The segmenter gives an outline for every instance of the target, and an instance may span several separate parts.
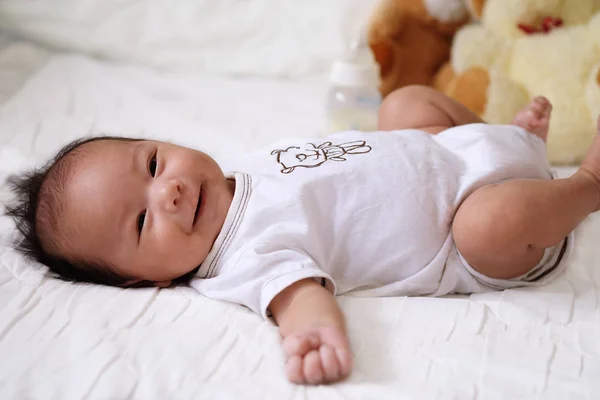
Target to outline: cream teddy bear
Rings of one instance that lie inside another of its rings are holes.
[[[439,74],[434,86],[463,103],[491,123],[508,123],[516,112],[523,107],[535,95],[545,95],[554,105],[548,144],[549,160],[555,164],[572,164],[581,161],[596,131],[595,126],[596,117],[600,112],[600,0],[488,0],[483,2],[479,14],[473,16],[481,22],[463,27],[456,33],[452,47],[450,64]]]

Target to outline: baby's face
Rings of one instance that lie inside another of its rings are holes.
[[[126,141],[103,140],[87,144],[82,159],[76,163],[76,170],[66,187],[65,226],[66,227],[64,249],[72,256],[89,260],[102,260],[115,268],[117,273],[136,278],[131,283],[141,280],[149,280],[161,285],[168,285],[170,281],[193,270],[205,259],[222,227],[233,197],[234,182],[226,179],[214,160],[202,152],[166,143],[149,141],[130,142]]]

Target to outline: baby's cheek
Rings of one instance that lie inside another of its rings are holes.
[[[165,229],[165,227],[161,227],[162,229],[156,229],[152,236],[152,240],[149,240],[143,250],[145,256],[151,260],[154,260],[162,264],[169,260],[172,262],[177,259],[180,253],[181,241],[180,234],[174,230],[169,229]]]
[[[203,262],[210,249],[202,239],[196,236],[178,233],[174,233],[164,240],[167,248],[163,256],[168,260],[170,260],[171,265],[186,273],[195,268]]]
[[[150,258],[159,261],[160,265],[167,265],[171,268],[174,268],[185,273],[195,268],[203,262],[212,246],[210,238],[204,237],[203,233],[208,233],[208,230],[201,230],[192,234],[185,233],[175,224],[166,223],[159,226],[157,221],[152,241],[146,249],[149,254]]]

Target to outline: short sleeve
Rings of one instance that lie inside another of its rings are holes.
[[[224,264],[216,276],[208,279],[196,279],[191,282],[191,286],[207,297],[218,300],[222,300],[244,305],[268,320],[268,307],[275,296],[294,283],[307,278],[312,278],[322,285],[335,296],[336,290],[335,284],[330,276],[319,268],[310,256],[301,251],[272,244],[258,244],[260,245],[249,246]]]

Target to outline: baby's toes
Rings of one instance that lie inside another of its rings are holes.
[[[549,114],[551,110],[551,104],[548,99],[542,96],[537,96],[532,100],[530,107],[530,111],[532,111],[532,115],[538,118],[541,118]]]
[[[550,103],[550,101],[544,96],[536,96],[533,98],[533,102],[537,103],[535,104],[545,105],[549,105]]]
[[[547,98],[541,96],[537,96],[522,110],[516,114],[513,120],[513,124],[523,128],[546,141],[547,137],[552,108],[551,104]]]
[[[553,107],[551,103],[546,99],[546,105],[545,105],[542,119],[544,119],[548,120],[550,117]]]

